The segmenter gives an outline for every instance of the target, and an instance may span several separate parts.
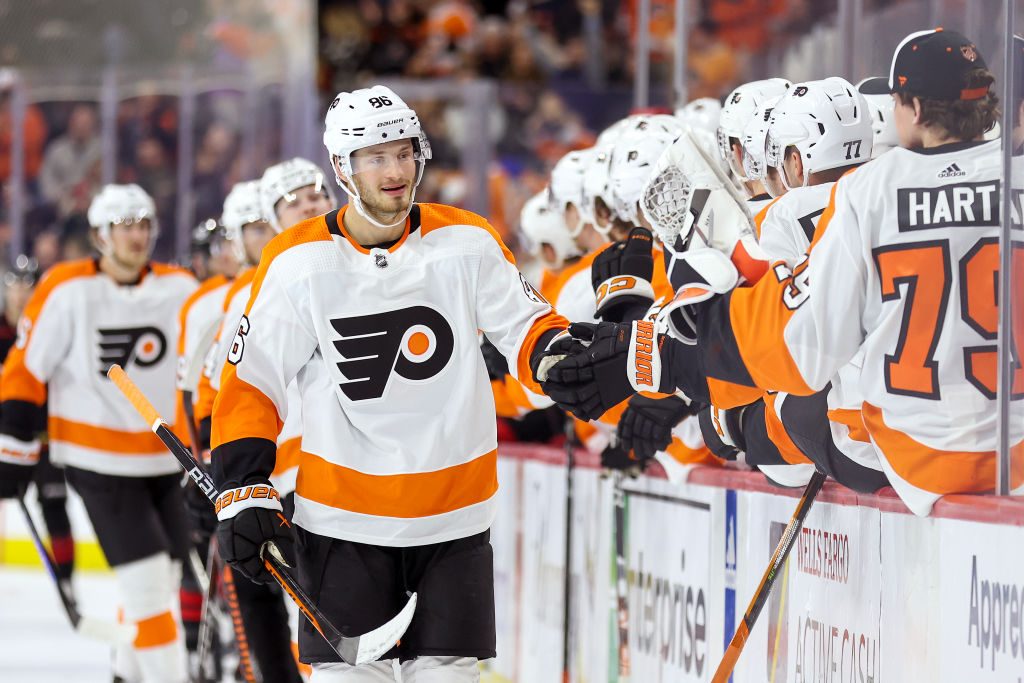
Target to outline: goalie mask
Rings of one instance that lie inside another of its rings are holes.
[[[151,254],[159,233],[159,226],[153,199],[137,184],[109,184],[104,186],[93,199],[88,209],[87,216],[90,225],[97,230],[97,245],[100,252],[105,255],[112,254],[111,229],[114,224],[132,224],[147,221],[149,225],[149,250]]]
[[[873,140],[872,119],[867,103],[862,95],[847,81],[839,77],[830,77],[825,79],[797,84],[781,99],[772,112],[766,142],[766,164],[779,169],[782,181],[788,189],[792,189],[783,166],[787,149],[792,146],[800,153],[803,167],[802,183],[806,186],[810,174],[867,161],[871,158]]]
[[[717,132],[717,140],[720,155],[729,165],[733,173],[742,180],[750,180],[745,177],[743,169],[738,167],[732,148],[732,139],[740,140],[746,126],[760,103],[768,99],[783,96],[792,85],[788,80],[781,78],[772,78],[747,83],[739,86],[731,92],[726,99],[721,112]]]
[[[552,208],[563,215],[567,205],[574,205],[580,213],[580,219],[575,230],[571,234],[572,238],[578,236],[584,225],[588,223],[595,225],[595,220],[593,216],[584,215],[583,208],[583,189],[584,175],[595,151],[592,147],[584,150],[575,150],[566,154],[556,163],[551,172],[548,194]]]
[[[225,237],[229,242],[239,263],[254,265],[247,257],[244,244],[242,231],[245,226],[252,223],[268,223],[263,213],[260,200],[260,181],[256,180],[239,182],[234,185],[224,201],[221,222],[224,227]]]
[[[620,219],[635,225],[639,225],[638,203],[641,199],[644,186],[653,172],[655,163],[664,151],[681,133],[682,129],[674,117],[656,116],[650,118],[620,138],[613,149],[609,171],[609,177],[615,212]]]
[[[775,97],[764,101],[756,108],[753,115],[744,130],[741,140],[744,173],[748,180],[757,181],[764,179],[766,170],[766,159],[765,152],[767,135],[772,112],[782,97]]]
[[[583,255],[570,235],[562,213],[549,205],[549,198],[545,190],[527,200],[520,213],[520,227],[530,244],[532,255],[540,257],[542,244],[549,244],[554,251],[557,263],[549,265],[553,268],[560,268],[567,259]]]
[[[349,197],[356,210],[371,223],[381,228],[393,227],[405,221],[415,199],[415,191],[421,181],[426,160],[431,159],[431,147],[415,112],[389,88],[379,85],[370,88],[338,93],[326,113],[323,141],[332,159],[337,181]],[[405,139],[412,141],[412,160],[415,166],[414,181],[407,210],[401,219],[389,225],[380,222],[370,216],[352,177],[362,170],[357,163],[353,164],[353,153],[360,149]],[[342,175],[349,179],[349,183],[342,182]]]
[[[290,202],[296,199],[295,191],[311,185],[315,192],[324,194],[330,201],[331,205],[335,204],[335,197],[329,186],[325,181],[326,177],[319,166],[308,160],[298,157],[268,167],[259,181],[260,213],[276,232],[280,233],[286,226],[280,224],[277,214],[277,203],[282,200]]]
[[[871,154],[872,159],[876,158],[888,150],[901,146],[894,118],[895,103],[888,89],[888,80],[884,77],[870,77],[864,79],[857,84],[857,89],[865,98],[872,118],[873,144]]]

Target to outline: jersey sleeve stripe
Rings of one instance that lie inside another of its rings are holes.
[[[217,392],[212,411],[216,419],[212,420],[211,447],[215,448],[223,444],[242,438],[261,438],[275,443],[283,423],[272,400],[252,385],[238,378],[234,365],[227,364],[223,373],[221,391]]]
[[[870,443],[870,436],[864,423],[863,415],[860,410],[850,409],[833,409],[827,411],[828,419],[832,422],[846,426],[849,432],[849,439],[866,443]]]
[[[331,463],[316,455],[302,451],[295,493],[303,498],[332,508],[367,515],[402,518],[422,518],[454,511],[489,500],[498,490],[496,467],[497,450],[493,450],[466,463],[430,472],[387,475],[371,475]]]
[[[776,403],[779,395],[775,393],[766,393],[764,397],[765,407],[765,424],[768,437],[776,447],[782,458],[788,463],[794,465],[812,463],[794,443],[778,413]]]
[[[165,449],[158,437],[151,431],[130,432],[82,423],[51,415],[48,420],[48,431],[50,440],[68,443],[109,453],[122,455],[143,454],[141,455],[163,454]]]
[[[539,384],[534,381],[530,364],[530,358],[538,341],[547,332],[553,330],[562,330],[567,328],[569,324],[568,320],[552,310],[535,319],[526,335],[520,348],[517,361],[518,381],[527,389],[535,393],[544,394],[543,390]]]
[[[10,351],[3,365],[2,379],[0,379],[0,401],[21,400],[41,406],[46,400],[46,389],[45,382],[49,378],[36,378],[25,364],[25,347],[19,348],[16,344]],[[96,262],[90,258],[57,264],[45,274],[27,303],[22,317],[31,323],[35,322],[52,292],[60,285],[78,278],[94,276],[97,272]],[[28,333],[28,339],[30,344],[32,331],[30,326]]]
[[[707,383],[711,403],[721,409],[734,408],[752,403],[762,396],[763,391],[756,387],[736,383],[708,376]]]
[[[761,228],[763,223],[766,218],[768,210],[782,197],[776,197],[759,211],[754,218],[754,222],[757,238],[760,239],[761,235]]]

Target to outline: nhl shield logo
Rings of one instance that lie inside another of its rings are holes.
[[[974,45],[970,45],[962,46],[960,50],[965,59],[971,62],[975,62],[977,59],[977,54]]]
[[[379,268],[383,269],[388,267],[388,262],[385,254],[381,253],[375,254],[375,265]]]

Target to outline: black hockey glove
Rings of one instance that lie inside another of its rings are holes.
[[[288,564],[294,565],[294,544],[290,525],[284,516],[278,493],[266,478],[251,478],[243,486],[222,491],[216,505],[218,521],[216,529],[218,548],[222,558],[235,569],[256,583],[270,583],[274,579],[266,568],[262,556],[264,545],[271,541],[275,544]]]
[[[572,413],[582,420],[597,419],[609,409],[640,390],[669,393],[675,390],[668,371],[671,367],[673,343],[663,336],[656,335],[651,321],[640,320],[627,324],[602,323],[597,325],[586,323],[572,323],[568,330],[584,347],[564,358],[550,367],[542,384],[546,394],[567,411]]]
[[[644,462],[654,457],[655,452],[665,450],[671,442],[673,428],[687,416],[695,414],[697,406],[678,396],[670,396],[662,398],[652,398],[637,394],[630,398],[627,407],[619,421],[617,430],[620,442],[624,448],[632,450],[637,460]]]
[[[185,512],[190,524],[191,529],[203,539],[208,539],[217,529],[217,517],[209,499],[198,487],[190,477],[185,484],[183,493]]]
[[[626,240],[613,244],[599,253],[591,264],[591,280],[597,299],[596,316],[606,322],[627,322],[643,317],[652,304],[655,297],[651,282],[653,276],[654,262],[652,248],[653,241],[651,232],[643,227],[633,228]]]
[[[8,434],[0,434],[0,498],[16,498],[22,496],[33,476],[38,461],[41,446],[39,440],[23,441]]]
[[[700,410],[698,419],[705,444],[715,456],[724,460],[736,460],[740,453],[745,452],[746,446],[742,431],[742,421],[743,415],[748,406],[743,406],[727,409],[718,409],[713,406],[707,405]]]
[[[601,465],[604,470],[621,471],[634,478],[640,474],[651,458],[637,458],[634,452],[620,444],[616,445],[609,445],[600,453]]]
[[[507,360],[495,346],[484,336],[481,345],[481,351],[489,379],[494,380],[500,380],[510,373]]]

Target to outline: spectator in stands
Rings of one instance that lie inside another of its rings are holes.
[[[32,246],[32,258],[37,262],[40,273],[44,273],[61,259],[61,252],[59,236],[54,230],[46,230],[35,237]]]
[[[66,132],[52,141],[46,149],[39,175],[40,192],[45,200],[57,206],[59,216],[65,216],[70,212],[71,206],[68,201],[73,189],[86,175],[91,166],[101,157],[101,142],[98,135],[95,109],[89,104],[78,104],[71,110]]]
[[[21,134],[23,149],[23,176],[28,190],[34,197],[37,193],[37,178],[40,170],[48,128],[44,117],[39,107],[34,104],[29,104],[26,109]],[[12,68],[0,69],[0,185],[6,184],[10,179],[12,171],[12,142],[13,120],[10,106],[13,88],[17,81],[17,75]]]

